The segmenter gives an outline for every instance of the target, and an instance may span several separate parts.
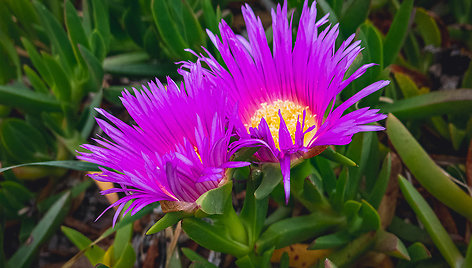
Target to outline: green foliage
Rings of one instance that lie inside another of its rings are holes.
[[[32,231],[28,242],[22,245],[8,261],[8,265],[12,267],[29,267],[38,252],[40,246],[52,235],[62,222],[69,211],[70,203],[70,193],[67,192],[58,200],[54,204],[48,211],[40,222],[36,225]]]
[[[443,227],[431,208],[413,186],[403,177],[399,177],[400,188],[409,204],[421,220],[436,246],[437,246],[443,256],[451,267],[461,267],[463,260],[462,256]]]
[[[424,1],[318,0],[318,18],[328,13],[332,25],[339,23],[338,45],[353,33],[364,49],[352,65],[345,79],[363,64],[376,63],[341,93],[340,100],[345,100],[380,78],[393,81],[388,87],[373,94],[350,108],[377,107],[383,113],[390,113],[386,132],[356,134],[349,145],[327,147],[319,156],[298,162],[291,170],[291,200],[285,200],[279,164],[254,162],[250,167],[230,172],[236,179],[219,187],[204,194],[197,200],[194,212],[168,212],[148,230],[147,234],[153,234],[182,221],[182,227],[189,237],[205,248],[237,256],[236,265],[243,267],[269,267],[273,249],[311,241],[310,250],[329,249],[328,257],[317,264],[326,267],[349,266],[369,252],[382,253],[398,259],[397,267],[420,267],[434,262],[439,266],[445,261],[452,267],[469,267],[472,262],[472,242],[467,246],[451,240],[438,218],[412,184],[400,176],[400,192],[414,211],[408,214],[395,214],[395,203],[388,199],[396,187],[398,172],[413,176],[425,190],[444,204],[470,220],[472,200],[468,194],[467,173],[470,163],[444,163],[431,159],[429,151],[462,160],[466,158],[466,147],[472,136],[472,90],[472,63],[464,67],[464,73],[455,74],[462,89],[442,90],[432,78],[431,70],[442,64],[443,53],[449,50],[458,51],[451,43],[459,46],[461,51],[471,51],[472,37],[466,26],[471,23],[471,1],[451,1],[446,8]],[[2,179],[0,183],[0,266],[27,267],[32,265],[42,244],[59,228],[71,206],[71,201],[93,183],[89,180],[58,193],[58,183],[69,180],[68,171],[99,171],[98,165],[72,160],[79,145],[85,143],[95,128],[96,107],[115,109],[120,105],[118,96],[127,79],[173,76],[178,77],[174,61],[195,59],[185,48],[201,54],[203,45],[213,54],[217,54],[206,34],[206,28],[218,36],[218,24],[223,18],[230,24],[236,9],[226,1],[196,0],[146,0],[134,1],[116,0],[48,1],[0,0],[0,155]],[[72,228],[61,226],[62,231],[80,251],[66,266],[73,264],[83,253],[96,267],[133,267],[137,255],[130,242],[133,235],[132,222],[151,212],[154,206],[148,206],[132,216],[128,215],[94,241]],[[10,256],[4,256],[5,232],[12,225],[18,225],[18,240],[22,245]],[[216,267],[206,259],[187,247],[181,251],[194,267]],[[303,1],[289,0],[287,5],[293,9],[293,22],[296,29]],[[29,182],[47,177],[54,191],[43,197],[44,189],[35,189],[44,182]],[[248,161],[256,149],[239,152],[235,160]],[[112,245],[104,250],[96,244],[115,233]],[[182,266],[178,248],[173,255],[167,256],[176,267]],[[284,254],[279,267],[289,267],[289,256]],[[384,215],[386,210],[391,212],[393,220]],[[437,80],[444,79],[445,66]],[[270,26],[265,32],[270,38],[272,30]],[[261,4],[256,11],[266,13]],[[238,200],[234,196],[244,196],[244,201]],[[442,256],[435,256],[435,246]]]

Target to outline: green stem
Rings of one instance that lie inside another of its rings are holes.
[[[405,198],[428,232],[434,243],[450,266],[453,267],[460,267],[463,261],[463,257],[438,219],[429,205],[412,185],[404,178],[400,174],[399,179],[399,186]]]

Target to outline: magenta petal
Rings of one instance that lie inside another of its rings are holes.
[[[272,48],[269,47],[261,20],[246,3],[242,10],[247,30],[247,39],[235,34],[223,20],[219,25],[220,37],[208,31],[208,35],[220,54],[225,65],[221,65],[208,51],[197,55],[198,59],[196,63],[188,62],[182,63],[181,72],[196,70],[221,88],[228,94],[229,103],[237,105],[237,112],[242,120],[241,124],[236,124],[235,132],[239,137],[237,149],[243,146],[261,146],[255,155],[261,162],[280,162],[284,178],[284,186],[288,200],[290,161],[301,157],[313,147],[321,145],[337,145],[348,144],[355,133],[366,131],[380,131],[382,127],[370,125],[386,117],[377,111],[366,107],[344,115],[345,111],[363,98],[387,85],[389,81],[378,81],[366,87],[337,107],[338,95],[353,81],[365,73],[367,69],[376,64],[367,64],[355,70],[352,75],[347,76],[347,72],[362,50],[360,40],[354,41],[355,34],[350,35],[337,49],[336,43],[339,33],[339,24],[328,25],[328,14],[317,21],[316,1],[309,5],[309,0],[304,0],[295,40],[293,40],[293,31],[292,18],[288,17],[287,3],[277,5],[271,12],[272,20]],[[309,126],[304,126],[305,120],[296,122],[296,126],[287,126],[289,119],[284,119],[279,112],[280,122],[277,133],[271,133],[264,116],[257,127],[249,127],[255,112],[265,103],[269,105],[279,100],[286,101],[308,108],[312,115],[299,114],[294,117],[315,116]],[[272,134],[278,135],[279,146],[275,144]],[[201,67],[201,62],[207,63],[208,69]],[[310,141],[305,141],[306,135],[313,136]],[[258,139],[262,142],[253,142]]]
[[[285,201],[287,205],[289,201],[290,191],[290,165],[291,161],[290,156],[286,156],[281,159],[280,160],[280,166],[283,178],[284,189],[285,195]]]

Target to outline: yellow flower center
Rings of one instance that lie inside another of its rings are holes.
[[[295,142],[295,134],[298,120],[300,120],[300,125],[303,125],[303,111],[306,112],[305,122],[303,131],[306,131],[310,127],[316,124],[315,119],[315,115],[312,114],[308,106],[302,106],[287,100],[277,100],[270,104],[266,103],[262,103],[258,109],[251,118],[250,124],[245,124],[246,128],[252,127],[254,128],[258,126],[263,117],[267,123],[276,146],[279,148],[279,134],[280,118],[278,112],[280,111],[292,138],[292,142]],[[304,138],[304,145],[311,140],[315,131],[306,134]]]

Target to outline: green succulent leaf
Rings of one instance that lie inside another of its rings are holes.
[[[38,112],[42,111],[49,112],[61,112],[61,107],[60,103],[56,99],[49,95],[43,93],[37,92],[24,88],[14,87],[12,86],[0,85],[0,104],[3,105],[9,106],[28,111],[33,111]]]
[[[451,177],[441,168],[437,165],[414,138],[402,123],[394,116],[390,114],[387,120],[387,130],[390,140],[400,156],[402,160],[415,177],[425,189],[440,201],[460,214],[472,220],[472,197],[466,193],[452,181]]]
[[[37,51],[33,44],[27,39],[25,38],[21,38],[22,43],[28,54],[33,65],[44,80],[49,86],[53,86],[53,78],[46,65],[44,64],[43,59]]]
[[[426,10],[422,8],[416,8],[415,18],[415,22],[417,26],[417,29],[422,37],[426,45],[433,45],[436,47],[441,47],[441,34],[438,26],[436,22],[432,16],[430,16]]]
[[[34,1],[33,3],[40,17],[43,26],[54,48],[57,52],[59,54],[59,58],[61,62],[61,72],[64,72],[68,74],[72,74],[72,70],[77,63],[72,47],[67,36],[65,32],[60,24],[51,12],[40,2]],[[52,72],[55,74],[53,77],[57,77],[56,73]]]
[[[0,135],[3,146],[12,158],[21,162],[28,162],[40,160],[44,160],[48,158],[48,150],[45,139],[41,132],[25,121],[15,118],[10,118],[3,121],[0,126]]]
[[[312,244],[307,248],[311,250],[322,249],[327,249],[336,248],[344,245],[348,243],[352,240],[353,237],[349,234],[349,232],[344,231],[341,231],[318,237],[312,243]]]
[[[166,47],[171,53],[172,57],[176,58],[180,55],[183,55],[185,49],[189,46],[180,33],[181,32],[176,24],[174,19],[171,16],[172,13],[169,8],[168,1],[166,0],[152,0],[151,8],[154,20],[160,35],[166,45]]]
[[[86,34],[79,16],[73,4],[69,1],[65,1],[65,21],[67,29],[67,33],[73,45],[74,50],[76,50],[78,43],[90,49],[89,41]],[[77,51],[76,52],[76,56],[78,56]]]
[[[344,222],[344,218],[334,215],[318,213],[311,213],[313,214],[285,219],[277,222],[269,226],[261,235],[256,244],[256,251],[260,253],[273,247],[280,248],[296,243],[300,242],[318,235],[322,234],[327,231],[334,229]]]
[[[381,107],[381,113],[393,113],[397,117],[401,119],[419,119],[437,115],[452,114],[468,114],[472,113],[472,90],[466,89],[457,89],[459,90],[437,91],[417,96],[387,104],[383,104]]]
[[[425,227],[438,249],[451,267],[460,267],[464,259],[437,217],[431,208],[411,183],[410,183],[404,178],[400,176],[399,179],[399,186],[408,203],[419,218]]]
[[[192,261],[195,266],[193,267],[210,268],[217,268],[217,266],[211,263],[206,259],[201,256],[193,250],[192,250],[188,248],[181,248],[182,253],[191,261]],[[198,263],[198,267],[197,265]]]
[[[88,248],[85,252],[85,255],[92,265],[96,265],[102,260],[105,253],[103,249],[98,246],[93,246],[89,248],[87,247],[93,242],[89,238],[84,235],[76,230],[65,226],[61,226],[61,230],[66,236],[75,246],[81,250]]]
[[[0,173],[1,173],[14,168],[28,166],[45,166],[58,167],[81,171],[100,171],[97,164],[86,162],[74,160],[64,160],[60,161],[52,161],[38,162],[28,163],[12,166],[1,168],[0,169]]]
[[[221,252],[226,253],[233,255],[237,257],[241,257],[247,255],[250,249],[247,246],[232,239],[228,233],[226,228],[222,226],[213,225],[207,222],[197,218],[190,217],[186,218],[182,221],[182,227],[185,232],[191,239],[195,241],[202,246],[208,249]]]
[[[349,3],[346,8],[345,6],[345,11],[340,19],[340,23],[344,36],[348,36],[355,32],[358,26],[364,22],[368,16],[371,0],[355,0]]]
[[[390,178],[392,161],[391,160],[391,155],[389,152],[383,162],[382,167],[378,176],[378,178],[375,183],[373,187],[367,200],[374,208],[378,208],[387,188],[388,183]]]
[[[184,218],[184,216],[183,212],[179,211],[175,212],[171,212],[167,213],[152,226],[146,233],[148,235],[154,234],[159,232],[167,228],[168,227],[172,226]]]
[[[184,26],[186,39],[191,48],[199,52],[202,46],[206,46],[206,38],[205,40],[206,35],[203,30],[192,8],[186,0],[182,1],[183,6],[182,11],[183,22]]]
[[[328,147],[319,155],[327,159],[341,164],[347,166],[353,167],[357,167],[358,165],[352,160],[346,156],[339,153],[333,150],[332,148]]]
[[[67,192],[58,200],[54,204],[47,212],[36,226],[31,233],[30,239],[17,250],[13,256],[9,259],[8,264],[9,267],[29,267],[37,253],[41,245],[53,234],[63,221],[69,210],[70,204],[70,193]]]
[[[397,56],[398,56],[408,32],[411,22],[412,13],[413,9],[413,0],[407,0],[402,2],[400,8],[397,12],[390,27],[389,31],[386,36],[383,45],[384,62],[384,66],[388,66],[393,63]]]
[[[94,54],[85,47],[79,44],[79,48],[80,52],[84,59],[89,69],[89,74],[91,82],[92,87],[88,90],[95,92],[101,89],[102,87],[102,82],[104,75],[104,73],[101,62],[94,55]]]
[[[411,260],[409,253],[402,241],[398,237],[391,233],[383,231],[380,231],[377,236],[376,243],[373,250],[380,252],[387,254],[387,255],[406,260]]]
[[[269,195],[282,180],[282,174],[278,165],[274,164],[265,164],[262,168],[263,175],[261,183],[254,193],[256,199],[263,199]]]
[[[408,248],[408,252],[411,257],[411,260],[414,261],[419,261],[431,258],[431,254],[430,252],[425,245],[419,242],[415,242],[410,246]]]

